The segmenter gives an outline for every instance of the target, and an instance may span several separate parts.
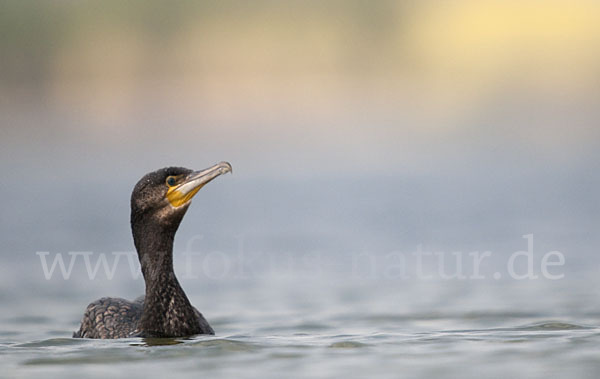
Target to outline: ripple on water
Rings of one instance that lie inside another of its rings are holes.
[[[176,345],[184,343],[186,339],[170,338],[142,338],[144,339],[134,341],[129,344],[132,346],[165,346]]]
[[[50,324],[52,320],[50,317],[34,315],[22,315],[24,316],[6,318],[4,321],[11,323],[22,325],[26,325],[33,324],[37,325],[42,324]]]
[[[54,338],[37,341],[35,341],[13,345],[13,347],[22,348],[34,348],[53,347],[68,346],[83,345],[92,343],[90,340],[73,338],[66,338]]]
[[[595,329],[595,327],[591,326],[563,322],[557,321],[546,321],[542,322],[538,322],[521,326],[514,329],[514,330],[529,331],[550,331],[573,330],[580,330]]]
[[[348,349],[363,348],[368,346],[367,344],[355,341],[341,341],[339,342],[335,342],[329,345],[329,348]]]
[[[253,343],[230,339],[222,338],[216,339],[207,339],[195,340],[189,343],[189,345],[205,348],[211,348],[219,351],[228,352],[246,352],[255,351],[261,348],[261,346],[257,344]]]
[[[324,331],[333,329],[333,326],[324,323],[314,322],[303,322],[292,325],[271,325],[263,327],[257,328],[256,332],[260,334],[269,334],[286,333],[292,330],[296,331],[298,333],[305,333],[309,334],[316,333],[321,333]]]

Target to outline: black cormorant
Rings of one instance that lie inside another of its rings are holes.
[[[163,168],[145,175],[134,187],[131,197],[131,225],[134,241],[145,282],[145,295],[133,301],[116,298],[102,298],[88,305],[83,317],[80,328],[72,336],[78,338],[172,337],[179,337],[200,334],[214,334],[213,330],[203,316],[190,302],[175,276],[172,256],[174,237],[180,223],[189,206],[192,198],[204,185],[220,175],[232,171],[231,165],[225,161],[204,170],[194,171],[179,167]]]

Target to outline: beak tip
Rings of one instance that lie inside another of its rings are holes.
[[[230,163],[225,161],[223,161],[218,164],[221,166],[221,170],[223,174],[228,173],[233,173],[233,171],[232,167]]]

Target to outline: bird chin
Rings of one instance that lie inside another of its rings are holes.
[[[186,212],[190,205],[192,201],[188,201],[188,202],[176,207],[169,203],[156,212],[155,217],[159,223],[165,225],[172,224],[174,217],[178,217],[181,219]]]

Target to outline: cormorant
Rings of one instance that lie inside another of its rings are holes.
[[[135,185],[131,197],[131,225],[133,237],[145,283],[145,295],[133,301],[117,298],[103,298],[89,304],[84,314],[79,331],[74,332],[73,337],[80,338],[171,337],[179,337],[200,334],[214,334],[213,330],[200,312],[190,304],[174,273],[172,252],[175,233],[191,202],[192,197],[206,184],[218,176],[232,171],[231,165],[225,161],[204,170],[196,171],[180,167],[168,167],[147,174]]]

